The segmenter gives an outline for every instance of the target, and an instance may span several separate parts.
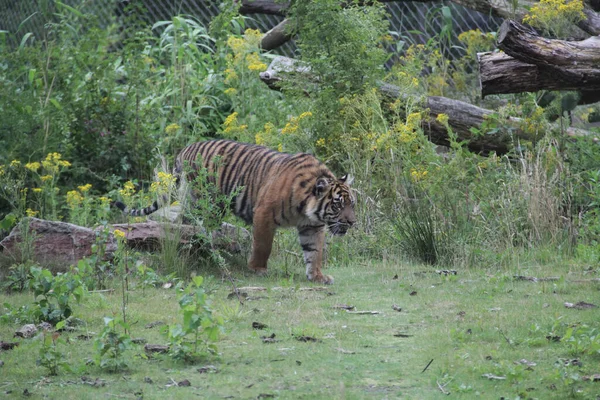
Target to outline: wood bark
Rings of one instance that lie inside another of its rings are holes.
[[[506,93],[516,93],[546,89],[551,90],[584,90],[590,95],[595,91],[600,90],[600,37],[592,37],[582,41],[569,41],[548,39],[541,37],[533,30],[515,21],[506,20],[501,27],[498,37],[498,46],[505,53],[482,53],[478,55],[479,61],[481,90],[483,95]]]
[[[462,101],[436,96],[427,97],[423,106],[429,113],[429,117],[424,120],[423,127],[425,133],[434,144],[448,146],[450,142],[447,128],[435,119],[440,114],[448,114],[448,124],[459,141],[466,141],[469,149],[475,152],[485,154],[491,153],[506,154],[512,147],[512,141],[508,134],[502,133],[481,135],[475,135],[471,132],[471,128],[480,128],[486,119],[492,117],[495,112]],[[280,90],[280,82],[285,79],[285,74],[291,72],[298,74],[310,74],[310,67],[287,57],[278,56],[272,61],[267,71],[260,73],[261,80],[273,90]],[[532,138],[521,130],[522,121],[518,118],[511,117],[501,123],[506,127],[511,128],[512,134],[516,137],[528,140]],[[404,96],[399,87],[382,82],[379,87],[380,91],[392,100]],[[567,128],[566,133],[572,136],[579,136],[588,134],[589,132],[573,128]],[[318,83],[316,79],[311,80]]]
[[[261,42],[261,46],[262,50],[267,51],[274,49],[282,45],[288,41],[293,37],[289,32],[290,24],[290,20],[286,18],[281,22],[262,36]]]
[[[556,68],[530,64],[516,59],[502,52],[487,52],[478,54],[480,75],[479,75],[482,97],[493,94],[532,92],[543,90],[578,90],[582,92],[582,104],[600,101],[600,96],[597,95],[598,83],[591,85],[589,81],[584,79],[575,79],[571,77],[567,79],[557,79]]]

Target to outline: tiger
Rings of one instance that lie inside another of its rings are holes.
[[[322,274],[323,253],[327,227],[333,235],[342,236],[356,223],[355,209],[356,197],[351,188],[352,177],[345,175],[338,179],[324,164],[312,155],[305,153],[290,154],[275,151],[260,145],[242,143],[229,140],[218,139],[194,143],[181,150],[175,161],[174,175],[181,179],[185,166],[189,165],[186,178],[191,181],[198,168],[206,168],[208,174],[215,177],[217,190],[227,196],[232,195],[231,207],[234,215],[253,226],[252,252],[248,264],[249,269],[260,275],[267,273],[267,263],[271,253],[276,228],[296,227],[306,267],[306,276],[309,281],[333,285],[334,277]],[[134,216],[144,216],[156,211],[161,207],[157,199],[151,206],[141,209],[129,209],[121,202],[114,203],[122,212]]]

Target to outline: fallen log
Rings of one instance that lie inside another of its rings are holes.
[[[461,101],[438,96],[430,96],[425,99],[423,106],[429,113],[429,117],[423,120],[423,130],[433,144],[446,146],[450,144],[447,127],[437,121],[437,115],[442,114],[448,115],[448,124],[460,142],[466,141],[468,147],[471,151],[484,154],[488,154],[494,152],[500,155],[505,154],[513,147],[512,140],[509,134],[505,132],[501,132],[493,134],[477,135],[472,132],[472,128],[480,128],[485,121],[495,115],[495,111],[486,109]],[[273,59],[267,70],[260,74],[260,79],[273,90],[281,90],[280,85],[288,73],[310,75],[310,66],[290,58],[280,56]],[[515,137],[531,141],[532,137],[521,129],[522,120],[518,118],[511,117],[500,122],[512,130],[511,134]],[[404,96],[399,87],[381,82],[379,89],[389,100],[394,100]],[[573,128],[566,128],[566,134],[573,136],[580,136],[588,134],[589,132]],[[318,80],[309,77],[310,81],[318,85]]]
[[[582,76],[570,76],[566,79],[558,79],[555,68],[527,63],[516,59],[503,52],[486,52],[478,54],[479,72],[479,78],[482,97],[493,94],[500,94],[530,92],[542,90],[577,90],[582,91],[582,100],[588,104],[600,101],[597,90],[600,81],[591,85],[587,78]]]
[[[545,38],[540,36],[532,29],[516,21],[506,19],[500,28],[498,36],[498,47],[510,56],[526,63],[550,67],[554,67],[557,74],[561,77],[578,77],[589,82],[600,82],[600,37],[593,37],[580,41],[569,41]]]
[[[274,49],[282,45],[291,39],[292,35],[289,30],[290,26],[290,20],[286,18],[266,33],[263,36],[261,40],[261,50],[268,51]]]

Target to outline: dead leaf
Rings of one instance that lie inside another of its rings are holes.
[[[198,372],[202,374],[203,373],[215,373],[217,372],[217,368],[213,365],[207,365],[197,369]]]
[[[169,351],[169,347],[164,345],[150,344],[146,344],[144,347],[145,352],[150,354],[155,353],[166,353]]]
[[[397,333],[393,335],[394,337],[407,338],[414,336],[415,335],[401,333]]]
[[[19,345],[19,343],[17,342],[6,342],[0,341],[0,350],[6,351],[7,350],[11,350],[15,347]]]
[[[535,362],[532,362],[525,359],[523,359],[513,362],[518,365],[525,365],[529,367],[533,367],[537,365]]]
[[[341,353],[344,354],[355,354],[355,352],[353,351],[346,350],[342,348],[337,348],[336,350]]]
[[[436,270],[436,273],[447,276],[450,275],[457,275],[457,271],[455,270]]]
[[[131,341],[132,343],[137,344],[143,344],[147,343],[147,339],[143,338],[132,338]]]
[[[301,335],[302,336],[297,336],[293,335],[296,340],[303,342],[321,342],[321,340],[311,336]]]
[[[258,322],[252,322],[252,328],[256,330],[262,330],[267,328],[268,326],[265,324]]]
[[[82,376],[81,379],[84,384],[89,385],[93,387],[103,387],[106,385],[106,381],[102,379],[98,378],[94,379],[87,376]]]
[[[380,312],[378,311],[358,311],[346,310],[347,313],[352,314],[362,314],[371,315],[380,314]]]
[[[393,304],[391,308],[396,311],[399,312],[403,311],[402,310],[402,308],[397,305]]]
[[[265,291],[268,289],[265,287],[240,287],[236,289],[238,292],[242,292],[259,291]]]
[[[515,275],[514,278],[515,280],[519,280],[535,282],[546,281],[556,281],[560,279],[559,277],[544,277],[540,278],[529,276],[525,276]]]
[[[258,395],[257,399],[269,398],[273,398],[276,396],[273,394],[268,394],[262,393]]]
[[[489,378],[487,379],[494,380],[504,380],[507,378],[503,376],[497,376],[493,374],[489,373],[485,373],[487,374],[482,374],[482,377]]]
[[[275,333],[273,333],[269,336],[261,336],[263,343],[274,343],[280,341],[277,339],[275,339]]]
[[[145,377],[144,380],[145,383],[152,384],[153,382],[152,378],[148,377]]]
[[[330,308],[337,309],[350,310],[354,310],[355,308],[355,306],[351,305],[342,304],[338,304],[333,306]]]
[[[398,274],[395,274],[392,279],[395,280],[399,279],[398,278]]]
[[[177,386],[182,387],[187,387],[191,386],[191,382],[187,379],[185,379],[177,383]]]
[[[410,296],[414,296],[417,295],[417,291],[413,291],[409,293]]]
[[[166,324],[162,321],[156,321],[146,324],[145,327],[147,329],[151,329],[157,326],[160,326]]]
[[[559,342],[561,340],[561,336],[553,335],[548,335],[547,334],[546,339],[553,342]]]
[[[598,306],[594,304],[588,303],[581,301],[575,304],[567,302],[564,303],[565,307],[567,308],[582,309],[586,309],[597,308]]]
[[[163,284],[162,288],[167,289],[171,288],[173,285],[173,283],[171,282],[165,282],[167,283]]]
[[[600,382],[600,374],[592,374],[594,375],[584,376],[581,378],[585,381]]]
[[[33,337],[37,332],[38,331],[37,327],[33,324],[25,324],[27,325],[23,325],[20,329],[15,332],[14,337],[29,338]]]

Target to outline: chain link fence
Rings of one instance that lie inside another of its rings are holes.
[[[458,33],[472,29],[479,29],[485,32],[496,31],[500,25],[501,20],[480,13],[449,2],[442,1],[422,2],[399,1],[386,3],[390,22],[390,30],[396,32],[399,37],[410,38],[411,42],[423,43],[441,31],[442,27],[451,23],[453,32]],[[141,13],[141,19],[151,25],[160,20],[170,20],[172,16],[184,14],[193,16],[206,25],[219,13],[218,1],[212,0],[61,0],[62,3],[76,8],[83,13],[95,15],[103,27],[115,23],[122,23],[125,7],[130,3],[137,2],[140,6],[137,12]],[[7,31],[10,44],[17,44],[28,32],[39,38],[45,25],[53,20],[54,14],[59,10],[54,0],[0,0],[0,31]],[[262,14],[252,14],[247,16],[247,26],[265,32],[280,22],[284,17]],[[295,50],[293,42],[289,42],[275,51],[283,55],[292,56]],[[445,14],[441,12],[442,7],[446,7]]]

